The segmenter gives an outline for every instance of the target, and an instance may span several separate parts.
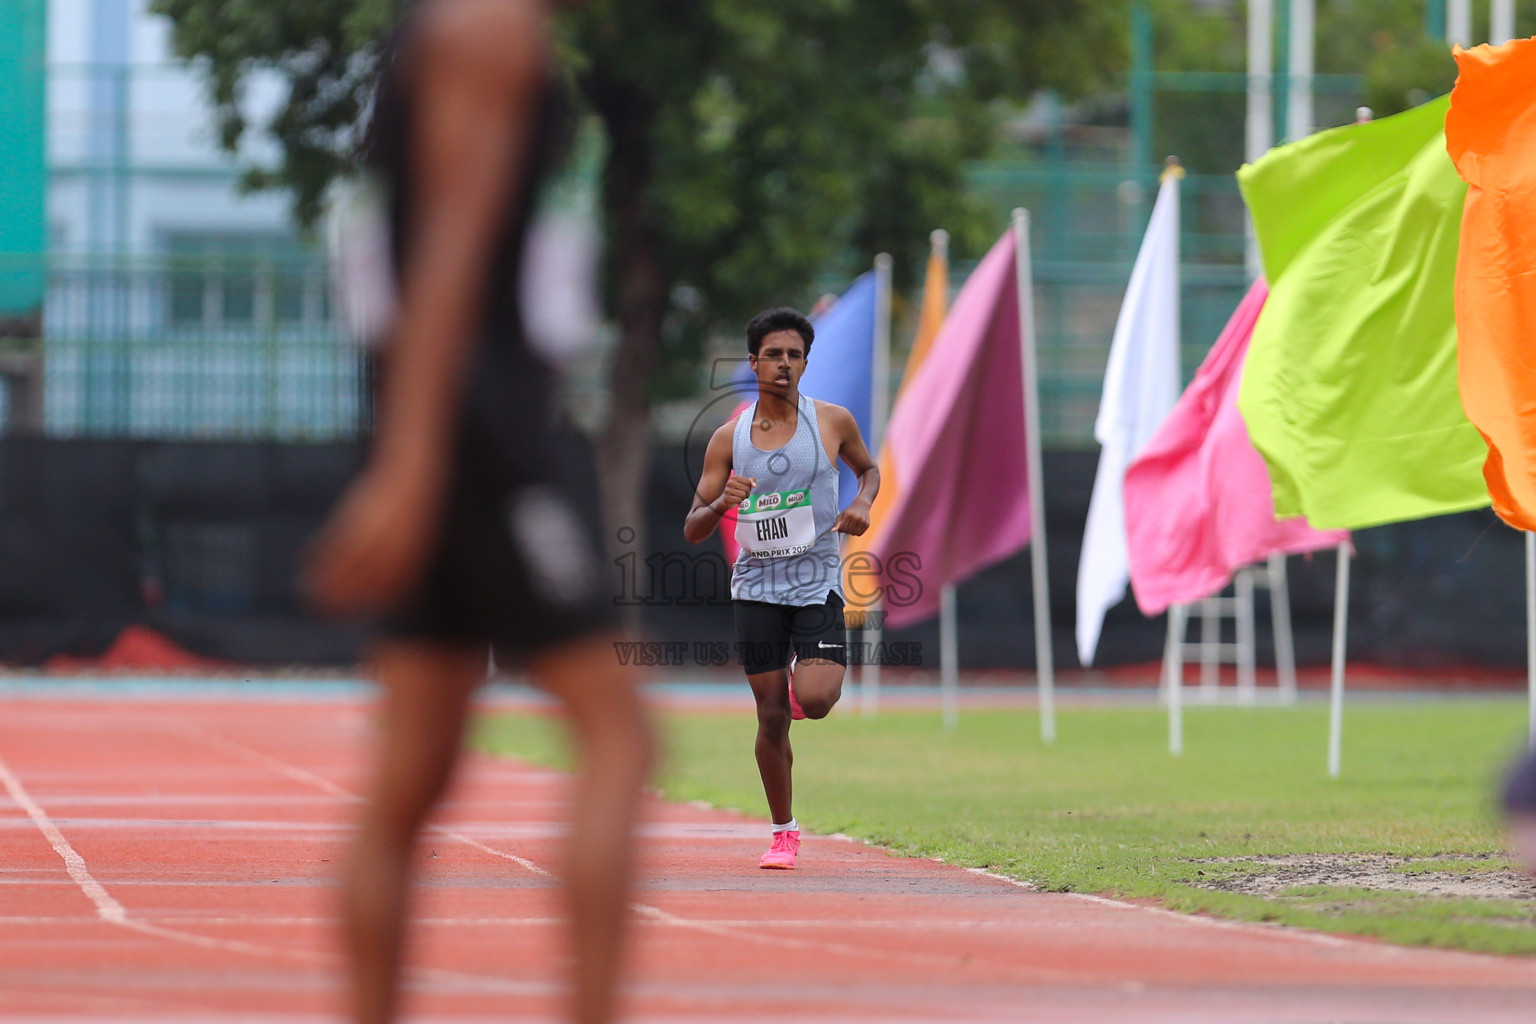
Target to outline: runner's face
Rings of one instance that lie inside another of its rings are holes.
[[[760,388],[782,393],[791,393],[797,388],[806,366],[805,343],[799,332],[792,330],[783,330],[770,333],[761,340],[758,356],[749,358]]]

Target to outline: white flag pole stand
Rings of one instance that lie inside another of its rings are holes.
[[[1178,756],[1182,753],[1183,741],[1182,718],[1183,664],[1182,649],[1186,624],[1187,607],[1176,603],[1167,609],[1168,635],[1165,647],[1163,671],[1163,681],[1169,714],[1169,749],[1171,755]]]
[[[881,667],[878,654],[883,640],[882,605],[875,601],[866,611],[865,624],[863,628],[864,645],[859,671],[860,685],[860,713],[871,717],[878,714],[881,682]]]
[[[940,645],[942,718],[944,727],[952,730],[958,726],[958,662],[956,594],[954,585],[946,584],[940,590]]]
[[[875,258],[876,292],[874,335],[871,381],[871,435],[866,442],[870,451],[879,452],[889,417],[889,370],[891,339],[891,313],[893,257],[882,252]],[[879,653],[883,639],[882,604],[877,600],[867,608],[862,633],[864,644],[859,664],[860,713],[871,716],[878,714],[881,682],[881,668]]]
[[[1528,691],[1528,744],[1531,750],[1536,750],[1536,533],[1526,532],[1525,537],[1527,620]]]
[[[1030,538],[1038,695],[1042,741],[1053,743],[1056,736],[1054,698],[1054,664],[1052,644],[1040,419],[1028,212],[1021,208],[1013,210],[1013,227],[1016,243],[1016,266],[1022,363],[1024,420],[1031,531]]]
[[[1351,543],[1347,541],[1337,547],[1336,596],[1332,658],[1332,672],[1330,696],[1330,721],[1328,745],[1328,775],[1337,778],[1340,774],[1341,739],[1345,676],[1345,658],[1347,643],[1347,618],[1350,577]]]

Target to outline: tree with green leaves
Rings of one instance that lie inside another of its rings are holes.
[[[587,0],[562,14],[557,45],[559,60],[606,137],[600,208],[606,229],[605,304],[619,336],[610,366],[608,417],[597,443],[609,522],[640,527],[650,411],[656,398],[695,388],[703,339],[714,330],[735,330],[758,308],[803,299],[818,273],[840,263],[865,265],[878,250],[895,254],[898,269],[915,265],[930,227],[949,225],[959,252],[976,251],[999,230],[966,202],[963,165],[989,148],[1000,100],[1021,100],[1043,86],[1078,95],[1106,85],[1125,62],[1124,0]],[[329,181],[346,171],[382,40],[396,12],[389,0],[153,0],[152,9],[173,19],[176,51],[202,62],[229,149],[251,129],[242,115],[241,92],[256,69],[275,68],[290,84],[289,100],[261,130],[276,138],[283,156],[277,166],[251,169],[250,185],[290,189],[300,220],[314,219]]]

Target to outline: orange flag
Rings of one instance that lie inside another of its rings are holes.
[[[1494,510],[1504,521],[1521,530],[1536,530],[1536,40],[1526,39],[1495,47],[1487,45],[1453,51],[1460,71],[1445,126],[1448,151],[1460,175],[1469,184],[1463,214],[1455,284],[1455,299],[1460,391],[1464,409],[1489,446],[1483,472]]]
[[[865,614],[871,603],[870,586],[865,575],[850,571],[850,566],[856,570],[862,560],[852,559],[853,554],[868,551],[882,524],[887,509],[893,507],[898,485],[890,447],[882,445],[877,460],[881,483],[880,495],[871,508],[870,527],[862,536],[849,538],[844,553],[844,592],[848,598],[844,621],[849,628],[862,628]],[[898,392],[905,388],[925,358],[947,314],[949,291],[947,252],[947,232],[935,231],[928,261],[917,333],[907,359]]]

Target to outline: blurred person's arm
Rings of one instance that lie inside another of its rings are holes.
[[[733,436],[738,417],[734,417],[714,432],[706,449],[704,465],[690,511],[685,519],[684,536],[692,544],[700,543],[714,532],[719,525],[721,518],[748,496],[757,482],[755,478],[732,475]]]
[[[411,104],[411,164],[414,206],[406,213],[411,234],[402,269],[400,314],[385,349],[386,370],[378,397],[377,433],[369,462],[319,539],[308,577],[313,597],[323,606],[338,612],[380,610],[402,595],[420,574],[435,537],[458,424],[466,366],[478,332],[493,247],[512,203],[525,187],[525,161],[545,75],[545,5],[539,0],[442,0],[424,10],[407,72]]]

